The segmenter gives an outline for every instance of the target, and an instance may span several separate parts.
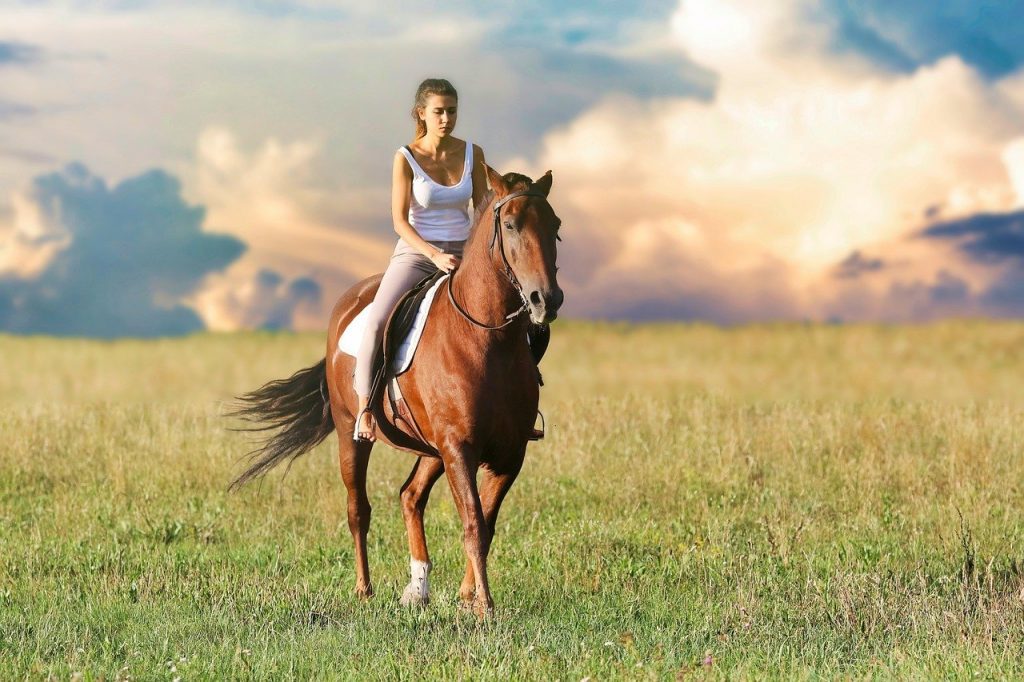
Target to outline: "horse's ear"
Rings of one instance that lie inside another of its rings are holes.
[[[500,174],[488,165],[484,164],[486,170],[489,183],[497,199],[500,199],[509,194],[510,190],[507,184],[504,180],[501,174]]]
[[[533,188],[538,189],[546,198],[548,195],[552,185],[552,171],[548,170],[540,179],[533,183]]]

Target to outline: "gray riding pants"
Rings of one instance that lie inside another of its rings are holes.
[[[370,392],[372,379],[371,374],[373,357],[382,337],[383,327],[399,298],[423,278],[435,272],[437,268],[432,261],[403,240],[399,238],[368,315],[363,338],[356,356],[354,375],[354,387],[359,397],[367,397]],[[465,241],[428,241],[432,245],[461,258]]]

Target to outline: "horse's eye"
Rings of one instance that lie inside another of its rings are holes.
[[[514,229],[514,227],[511,221],[505,221],[504,225],[506,229],[510,231]]]

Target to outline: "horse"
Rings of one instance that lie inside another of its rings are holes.
[[[463,526],[463,542],[467,563],[459,594],[461,604],[482,619],[493,614],[494,605],[487,576],[487,557],[500,507],[522,468],[539,401],[538,373],[527,342],[528,320],[545,325],[555,319],[564,297],[555,277],[560,221],[547,199],[553,182],[550,169],[537,182],[516,172],[503,175],[486,166],[491,193],[476,209],[460,266],[442,284],[448,294],[434,296],[412,366],[398,377],[398,384],[416,424],[435,456],[401,446],[383,434],[378,421],[378,439],[419,455],[399,494],[408,536],[411,578],[400,599],[403,605],[428,605],[430,563],[423,523],[424,511],[433,484],[445,473]],[[325,357],[319,363],[236,398],[242,402],[230,415],[264,424],[251,430],[280,429],[249,457],[251,464],[230,486],[233,490],[288,458],[289,464],[337,430],[340,472],[348,495],[348,525],[355,545],[356,596],[367,599],[373,594],[366,545],[372,510],[366,491],[366,474],[373,443],[352,439],[358,407],[352,380],[355,358],[338,350],[338,340],[348,324],[374,299],[382,274],[362,280],[339,297],[330,316]]]

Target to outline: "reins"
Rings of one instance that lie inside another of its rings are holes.
[[[546,199],[545,194],[532,190],[520,190],[507,195],[493,205],[494,224],[494,231],[487,253],[492,252],[496,240],[498,243],[506,275],[522,301],[522,305],[515,311],[505,316],[505,322],[495,326],[486,325],[476,320],[456,302],[453,294],[452,283],[454,272],[448,277],[447,290],[449,300],[458,312],[467,320],[476,326],[486,330],[499,330],[511,324],[515,319],[529,308],[529,302],[505,254],[502,232],[500,228],[500,208],[513,199],[525,196],[537,197]]]

